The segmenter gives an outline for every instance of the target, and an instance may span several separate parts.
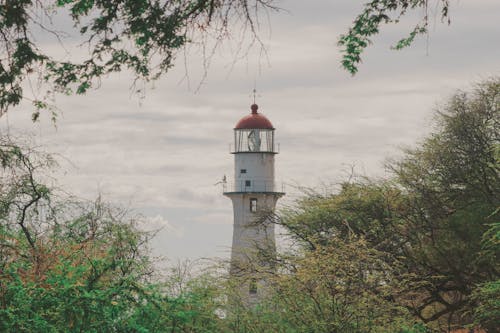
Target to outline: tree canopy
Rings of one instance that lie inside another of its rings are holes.
[[[20,103],[22,99],[29,99],[34,108],[33,119],[38,119],[41,110],[51,110],[50,102],[55,94],[84,94],[92,87],[96,87],[106,75],[124,70],[130,70],[137,80],[152,81],[162,76],[174,65],[174,61],[180,50],[187,45],[211,38],[217,45],[238,28],[248,32],[254,40],[258,42],[259,12],[279,10],[276,0],[198,0],[180,1],[158,0],[58,0],[50,1],[28,0],[9,0],[0,3],[0,48],[2,55],[0,61],[0,115]],[[399,49],[410,45],[418,34],[426,33],[429,18],[427,10],[434,1],[441,9],[441,19],[449,20],[449,0],[373,0],[365,3],[364,8],[354,21],[348,32],[339,38],[339,44],[342,48],[342,66],[353,75],[357,72],[363,50],[371,43],[371,38],[378,33],[382,24],[395,23],[410,10],[425,9],[421,22],[404,38],[397,42],[395,48]],[[68,16],[82,44],[78,57],[60,59],[48,53],[39,42],[40,33],[50,35],[60,40],[62,49],[63,28],[53,24],[56,16]],[[31,86],[41,89],[32,97],[26,95],[28,81]]]
[[[498,314],[499,244],[498,216],[500,204],[500,82],[497,78],[479,84],[472,92],[459,92],[437,111],[437,130],[415,148],[406,150],[404,157],[387,163],[393,177],[383,180],[363,179],[342,184],[339,192],[332,195],[307,195],[296,207],[285,214],[281,223],[302,247],[306,257],[311,253],[319,255],[326,261],[337,252],[336,260],[343,260],[341,248],[347,244],[358,244],[355,249],[366,249],[374,258],[371,264],[359,265],[358,277],[371,279],[375,284],[362,289],[407,309],[430,328],[446,331],[455,328],[478,324],[494,333],[500,323]],[[358,254],[356,258],[346,257],[341,265],[349,265],[356,260],[366,260],[369,256]],[[385,292],[375,291],[381,287],[388,288]],[[329,280],[337,279],[338,275],[334,273]],[[331,251],[324,251],[324,247],[332,247]],[[328,271],[323,267],[321,274]]]
[[[9,107],[17,105],[25,95],[23,91],[23,83],[36,73],[38,81],[47,85],[49,89],[44,93],[49,96],[55,93],[74,94],[83,94],[107,74],[128,69],[135,75],[136,79],[155,80],[167,71],[172,65],[178,50],[202,35],[210,34],[215,40],[224,38],[227,34],[231,22],[243,20],[245,28],[255,32],[254,20],[256,14],[261,8],[272,9],[271,0],[222,0],[159,1],[141,0],[102,1],[86,0],[58,0],[51,2],[26,0],[24,1],[6,1],[0,4],[0,34],[2,58],[0,64],[0,112],[5,112]],[[82,54],[82,59],[72,61],[60,60],[46,53],[37,42],[35,33],[36,29],[46,34],[54,34],[58,39],[63,32],[50,24],[52,17],[59,13],[70,16],[71,21],[79,33],[87,49]],[[36,120],[40,110],[48,108],[46,95],[31,101],[37,110],[32,116]]]
[[[355,19],[352,25],[347,33],[340,36],[338,43],[342,48],[342,67],[353,75],[358,71],[358,67],[362,61],[361,55],[366,48],[372,43],[371,38],[379,33],[382,24],[399,23],[402,18],[410,11],[417,9],[423,9],[423,13],[420,20],[410,31],[407,36],[396,42],[392,49],[400,50],[411,45],[417,36],[428,32],[428,28],[430,16],[430,12],[429,8],[436,8],[440,13],[440,19],[450,24],[451,20],[449,14],[450,4],[449,0],[373,0],[365,3],[362,11]]]
[[[218,292],[215,284],[208,285],[208,278],[202,277],[185,282],[181,290],[175,289],[170,282],[178,274],[170,274],[170,279],[160,279],[148,251],[148,242],[153,233],[142,231],[138,226],[142,217],[133,215],[122,209],[106,204],[100,197],[94,202],[83,202],[67,196],[52,186],[47,185],[50,168],[54,166],[54,159],[2,136],[0,140],[0,332],[213,332],[217,332],[214,327],[218,319],[215,313]]]

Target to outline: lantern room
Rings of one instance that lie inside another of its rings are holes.
[[[251,114],[244,117],[235,125],[234,132],[235,137],[234,140],[235,144],[233,153],[263,152],[270,153],[276,153],[274,139],[274,127],[267,117],[260,113],[258,113],[258,105],[254,103],[251,107]]]

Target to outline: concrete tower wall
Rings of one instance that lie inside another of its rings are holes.
[[[236,193],[232,194],[225,194],[232,199],[234,217],[232,246],[231,255],[230,275],[238,278],[240,300],[248,305],[254,305],[267,294],[267,285],[265,277],[267,273],[274,271],[274,263],[272,258],[275,258],[276,253],[275,238],[275,226],[271,219],[271,215],[274,211],[279,195],[271,193]],[[257,200],[257,211],[252,213],[251,206],[251,200]]]
[[[275,241],[274,224],[270,220],[268,215],[274,211],[278,197],[276,195],[261,193],[249,193],[247,194],[230,195],[233,205],[234,219],[231,261],[237,265],[240,261],[242,266],[247,266],[248,262],[258,258],[259,252],[265,251],[269,254],[275,253]],[[257,212],[251,212],[251,199],[257,199]]]
[[[274,153],[260,153],[254,152],[252,153],[238,153],[234,154],[235,158],[234,181],[234,191],[248,192],[249,190],[257,192],[270,192],[274,191],[274,175],[275,171],[274,164]]]

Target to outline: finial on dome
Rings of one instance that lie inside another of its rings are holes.
[[[252,104],[251,106],[252,114],[257,114],[258,106],[257,104]]]

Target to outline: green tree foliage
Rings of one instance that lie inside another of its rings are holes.
[[[391,290],[389,285],[383,283],[390,271],[378,251],[368,248],[365,240],[353,238],[347,242],[340,238],[332,238],[328,245],[317,245],[314,250],[308,251],[301,256],[287,258],[294,269],[281,274],[272,280],[276,293],[272,299],[270,309],[280,309],[272,312],[272,318],[278,323],[283,323],[292,332],[384,332],[399,332],[403,326],[411,326],[412,319],[407,310],[390,301]]]
[[[48,97],[55,93],[74,94],[84,94],[107,74],[128,69],[135,75],[136,79],[147,80],[154,80],[169,70],[179,49],[194,40],[200,41],[206,36],[212,36],[216,41],[226,38],[229,34],[228,28],[232,22],[241,21],[245,29],[255,32],[254,19],[260,8],[273,8],[270,4],[273,0],[185,0],[181,1],[159,0],[64,0],[42,1],[33,0],[13,1],[9,0],[0,3],[0,49],[2,53],[0,64],[0,115],[10,107],[19,104],[24,95],[23,83],[36,73],[35,80],[48,85]],[[41,30],[44,34],[51,34],[61,39],[61,31],[49,24],[56,15],[69,15],[86,48],[80,53],[81,59],[72,61],[58,59],[50,55],[37,43],[35,31]],[[40,110],[49,108],[47,97],[41,97],[31,101],[37,110],[33,115],[34,121],[38,118]]]
[[[406,150],[403,158],[388,163],[393,178],[382,181],[361,180],[342,184],[340,191],[332,195],[310,194],[300,201],[296,207],[285,213],[280,223],[289,231],[291,237],[300,244],[305,258],[313,254],[319,254],[321,258],[317,263],[330,262],[337,272],[367,255],[350,249],[354,257],[344,257],[339,244],[356,244],[361,241],[373,258],[374,264],[360,266],[360,271],[375,277],[378,282],[363,289],[383,300],[407,308],[415,318],[436,329],[445,329],[479,323],[484,327],[498,327],[498,213],[500,193],[499,165],[500,129],[500,80],[496,78],[479,84],[471,93],[459,92],[437,111],[437,129],[416,148]],[[328,272],[327,267],[319,266],[318,274]],[[337,264],[329,259],[329,253],[338,260]],[[377,291],[377,286],[383,287],[384,292]],[[362,300],[370,300],[369,296],[362,296]],[[320,275],[315,275],[315,281],[320,280]]]
[[[404,236],[409,242],[404,254],[410,259],[409,267],[412,272],[425,279],[426,284],[416,289],[422,293],[422,303],[416,310],[425,320],[435,320],[446,315],[448,321],[469,321],[468,314],[475,307],[469,295],[477,284],[498,278],[498,262],[493,254],[482,251],[481,241],[490,224],[498,220],[498,212],[500,193],[499,165],[500,125],[500,80],[496,78],[478,85],[471,93],[458,92],[438,112],[438,131],[423,142],[420,148],[408,150],[406,158],[392,164],[397,183],[406,189],[409,213],[401,216],[405,222]],[[434,307],[433,313],[424,314],[430,307]]]
[[[0,3],[0,51],[2,55],[0,62],[0,116],[10,107],[18,105],[23,98],[29,100],[34,106],[33,120],[38,119],[41,110],[52,110],[53,119],[57,116],[50,105],[54,94],[84,94],[90,89],[99,85],[102,79],[111,73],[129,70],[137,80],[149,81],[157,79],[171,68],[180,49],[189,44],[204,43],[209,37],[217,45],[236,30],[249,31],[254,41],[258,40],[258,13],[263,10],[278,10],[275,0],[121,0],[117,1],[101,0],[8,0]],[[394,48],[399,49],[410,45],[417,35],[427,32],[429,16],[427,8],[439,6],[442,20],[449,20],[449,0],[372,0],[365,3],[364,8],[354,21],[348,32],[340,37],[339,42],[343,52],[342,66],[353,75],[357,72],[362,52],[371,42],[371,38],[378,33],[381,24],[396,23],[410,10],[424,9],[425,13],[420,22],[411,31],[407,37],[400,40]],[[53,36],[63,43],[65,34],[61,30],[68,29],[52,23],[67,15],[73,23],[77,41],[83,46],[77,57],[57,58],[45,50],[36,37],[42,34]],[[37,86],[42,87],[32,98],[25,93],[28,80],[31,87]]]
[[[486,282],[477,286],[473,292],[473,298],[477,305],[474,310],[475,323],[493,332],[500,326],[500,278],[495,280]],[[494,222],[489,229],[483,236],[483,255],[490,256],[494,261],[498,262],[500,257],[500,222]]]
[[[0,330],[4,332],[59,332],[63,326],[70,331],[111,331],[128,317],[123,315],[125,310],[133,309],[136,302],[141,302],[144,289],[140,282],[149,274],[150,269],[140,250],[147,237],[135,229],[132,222],[122,222],[118,216],[98,202],[89,208],[71,202],[59,203],[50,188],[39,181],[37,173],[53,163],[48,157],[22,148],[5,139],[1,141],[2,183],[0,190],[1,213],[0,218]]]
[[[181,291],[174,291],[169,284],[162,282],[155,277],[152,264],[147,251],[147,243],[152,235],[139,230],[137,226],[139,219],[119,209],[111,207],[99,200],[90,205],[59,196],[54,188],[45,185],[41,180],[49,180],[47,173],[54,162],[49,156],[19,146],[8,139],[1,138],[0,146],[0,332],[218,332],[214,327],[219,319],[215,314],[217,298],[215,284],[208,284],[206,277],[193,279]]]
[[[342,51],[343,55],[341,63],[344,69],[354,75],[358,71],[358,67],[361,62],[361,55],[366,48],[371,44],[371,38],[379,33],[380,28],[382,24],[397,23],[410,11],[417,9],[423,9],[424,13],[421,18],[420,22],[413,27],[408,36],[398,41],[393,48],[397,50],[410,46],[418,35],[427,33],[429,21],[429,7],[440,9],[440,14],[441,20],[450,23],[449,10],[450,4],[449,0],[372,0],[364,4],[364,8],[354,21],[348,32],[340,36],[338,44],[343,47]]]
[[[474,310],[475,323],[488,330],[488,332],[495,332],[500,326],[500,279],[482,284],[475,289],[473,296],[478,305]]]

